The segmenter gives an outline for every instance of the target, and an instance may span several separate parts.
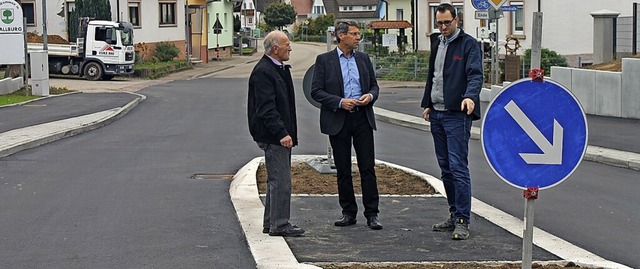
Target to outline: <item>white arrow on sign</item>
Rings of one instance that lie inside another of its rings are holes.
[[[553,145],[548,141],[540,131],[518,106],[512,99],[505,107],[507,111],[516,121],[525,132],[542,151],[542,154],[536,153],[518,153],[524,159],[527,164],[562,164],[563,140],[563,127],[554,119],[553,141]]]

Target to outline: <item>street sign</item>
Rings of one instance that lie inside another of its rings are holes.
[[[584,112],[575,96],[567,89],[554,81],[546,80],[541,82],[526,78],[512,83],[503,89],[491,102],[482,123],[481,141],[485,156],[490,166],[501,179],[516,188],[525,189],[532,187],[543,189],[555,186],[570,176],[580,163],[586,151],[588,135],[587,122]]]
[[[489,2],[489,0],[472,0],[472,4],[475,9],[478,10],[485,10],[489,9],[491,5]]]
[[[490,33],[491,33],[487,27],[478,27],[477,30],[477,38],[480,38],[485,39],[490,37]]]
[[[518,8],[518,6],[503,6],[500,8],[504,11],[509,12],[516,12]]]
[[[397,46],[397,36],[394,34],[383,34],[382,37],[382,46],[386,47],[393,46]]]
[[[25,64],[24,28],[23,11],[21,5],[15,1],[11,0],[4,0],[0,2],[0,42],[3,47],[0,51],[0,64]]]
[[[489,19],[489,11],[475,11],[475,19]]]
[[[219,18],[216,18],[216,20],[212,28],[214,32],[214,34],[221,34],[221,32],[223,29],[223,27],[220,21],[219,22]]]
[[[489,2],[495,9],[499,9],[507,0],[489,0]]]

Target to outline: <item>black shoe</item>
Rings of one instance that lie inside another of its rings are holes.
[[[462,219],[458,219],[454,224],[455,228],[452,235],[452,239],[457,240],[464,240],[468,239],[470,233],[469,230],[469,225],[467,220]]]
[[[454,231],[455,227],[454,222],[455,224],[455,220],[452,218],[450,218],[440,223],[437,223],[432,226],[432,230],[434,231],[445,232],[450,232]]]
[[[263,228],[262,233],[268,234],[270,229],[271,228]]]
[[[367,217],[367,224],[369,228],[375,230],[379,230],[383,228],[383,227],[377,216],[370,216],[372,217]]]
[[[356,217],[348,216],[350,215],[343,214],[343,216],[338,220],[334,222],[334,225],[337,226],[348,226],[353,225],[357,223]]]
[[[269,232],[269,235],[272,236],[294,237],[300,236],[306,232],[302,229],[296,226],[288,225],[286,228],[280,231],[274,232]]]

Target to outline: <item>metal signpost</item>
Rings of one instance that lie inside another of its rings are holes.
[[[533,17],[532,64],[531,78],[522,79],[512,83],[497,94],[491,102],[482,123],[481,141],[485,156],[490,166],[497,175],[508,184],[524,190],[525,206],[522,268],[531,268],[533,235],[534,201],[538,198],[539,190],[553,187],[565,180],[574,172],[582,160],[587,148],[588,132],[586,116],[576,97],[567,89],[559,83],[544,79],[544,72],[539,68],[542,30],[542,13],[536,12]]]
[[[533,20],[531,58],[532,64],[530,78],[521,79],[504,88],[491,102],[482,123],[481,143],[487,160],[494,172],[504,181],[517,188],[524,189],[525,205],[522,260],[522,268],[532,268],[532,259],[534,202],[538,197],[540,190],[552,187],[562,182],[573,173],[583,158],[587,148],[588,130],[585,114],[576,97],[565,87],[553,81],[544,79],[544,71],[540,69],[543,13],[533,12]]]
[[[212,28],[213,30],[213,32],[216,36],[216,60],[220,60],[219,53],[219,34],[221,34],[223,27],[219,20],[219,17],[217,13],[216,16],[216,20]],[[242,46],[240,46],[240,50],[242,50]],[[239,42],[242,43],[242,42],[243,41]]]
[[[490,27],[489,31],[492,31],[493,37],[493,41],[491,63],[491,80],[492,84],[496,85],[498,81],[499,71],[499,51],[498,40],[499,42],[498,20],[503,16],[501,7],[507,0],[472,0],[473,7],[477,10],[475,14],[475,19],[485,19],[489,21],[491,25],[495,25],[495,27]]]
[[[531,268],[531,259],[533,231],[533,206],[539,190],[552,187],[562,182],[574,172],[585,154],[587,146],[587,124],[584,112],[575,96],[563,86],[550,80],[536,81],[530,78],[525,78],[512,83],[501,91],[491,102],[482,123],[481,141],[485,156],[491,168],[505,182],[517,188],[525,190],[525,228],[523,238],[523,268]]]

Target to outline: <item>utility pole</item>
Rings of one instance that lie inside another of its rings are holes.
[[[47,13],[46,8],[47,10],[46,4],[46,0],[42,0],[42,10],[43,24],[42,22],[43,28],[43,50],[47,51],[48,50],[47,31]]]

